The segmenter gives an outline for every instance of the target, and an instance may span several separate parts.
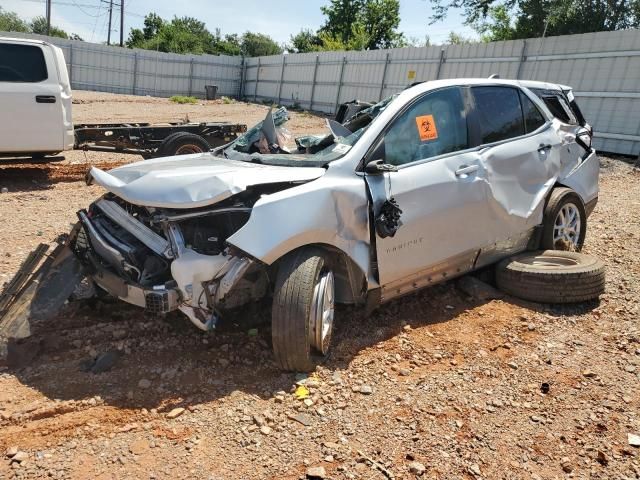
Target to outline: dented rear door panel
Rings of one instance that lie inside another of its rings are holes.
[[[492,242],[503,242],[516,237],[541,223],[545,199],[555,183],[562,168],[561,153],[563,148],[562,141],[550,126],[539,133],[511,140],[501,144],[485,148],[481,153],[481,161],[487,173],[486,177],[488,190],[489,220],[487,227],[490,231]]]

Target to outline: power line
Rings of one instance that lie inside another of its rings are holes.
[[[84,14],[90,17],[95,18],[101,15],[104,15],[99,13],[94,15],[94,14],[86,12],[83,8],[85,6],[78,4],[75,0],[71,0],[74,6],[76,6],[80,12],[81,11]],[[98,12],[99,10],[99,5],[98,7]]]
[[[94,25],[91,36],[91,41],[93,41],[99,18],[102,14],[98,13],[98,15],[96,15],[96,19]],[[98,5],[98,12],[100,12],[100,5]]]
[[[19,1],[35,3],[44,4],[50,1],[52,5],[59,6],[84,7],[82,8],[98,9],[98,10],[102,7],[94,5],[81,3],[78,3],[74,0],[66,1],[41,0],[21,0]],[[125,15],[134,17],[145,18],[145,15],[138,13],[127,11]],[[120,5],[116,4],[116,7],[120,7]]]

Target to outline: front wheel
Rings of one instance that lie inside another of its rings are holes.
[[[541,244],[541,248],[548,250],[581,251],[585,239],[587,222],[586,212],[581,198],[571,189],[562,187],[553,190],[544,212],[543,229]]]
[[[285,371],[311,371],[327,357],[333,329],[334,317],[335,282],[333,272],[323,252],[314,248],[303,248],[291,254],[283,260],[279,268],[275,287],[272,311],[272,339],[275,359]]]

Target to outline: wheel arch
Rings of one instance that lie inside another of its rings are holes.
[[[344,304],[360,304],[364,302],[366,297],[366,275],[353,259],[344,251],[333,245],[322,243],[314,243],[300,246],[289,251],[283,254],[279,257],[269,266],[271,278],[276,278],[278,269],[284,259],[287,258],[303,249],[317,249],[325,255],[325,259],[332,269],[334,275],[336,288],[336,302]]]
[[[553,186],[550,190],[546,198],[545,203],[545,207],[548,202],[554,190],[561,188],[565,188],[570,190],[574,193],[578,195],[581,200],[583,204],[587,204],[583,194],[582,194],[571,186],[570,184],[561,180],[557,180]]]

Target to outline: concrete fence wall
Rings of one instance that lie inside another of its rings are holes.
[[[0,32],[0,36],[33,38],[49,42],[63,49],[73,89],[140,95],[167,97],[175,95],[191,95],[204,98],[206,85],[219,85],[219,95],[240,96],[242,65],[242,57],[203,55],[181,55],[137,49],[129,49],[31,34],[27,34]]]
[[[596,131],[596,147],[603,151],[631,155],[640,155],[640,30],[626,30],[526,40],[357,52],[329,52],[281,55],[246,59],[243,75],[243,94],[248,100],[262,101],[266,100],[289,105],[296,104],[308,109],[334,113],[340,103],[351,100],[377,101],[403,89],[412,82],[461,77],[487,77],[495,73],[504,78],[548,81],[572,86],[581,109]]]

